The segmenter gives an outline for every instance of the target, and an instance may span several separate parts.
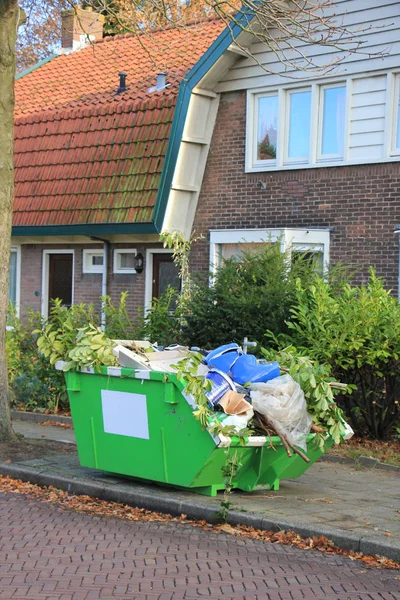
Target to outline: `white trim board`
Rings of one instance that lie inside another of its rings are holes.
[[[10,250],[10,254],[15,251],[17,255],[16,264],[16,292],[15,307],[16,313],[19,318],[20,314],[20,310],[21,288],[21,245],[12,244]]]
[[[153,248],[149,249],[146,249],[145,266],[145,287],[144,310],[146,315],[151,307],[152,301],[153,274],[153,254],[168,254],[172,255],[173,251],[169,249],[161,248]]]
[[[75,249],[52,249],[50,250],[43,250],[42,261],[42,281],[41,304],[41,315],[44,319],[48,317],[49,287],[49,256],[52,254],[73,254],[72,271],[72,289],[71,294],[72,300],[72,304],[74,303],[75,271]]]

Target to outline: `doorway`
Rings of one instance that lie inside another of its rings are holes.
[[[180,291],[181,289],[181,281],[178,269],[173,260],[171,251],[160,249],[146,250],[146,278],[145,301],[145,309],[148,310],[151,306],[153,298],[159,298],[166,290],[168,285]]]
[[[42,316],[46,317],[50,314],[51,304],[51,300],[58,298],[62,300],[62,305],[69,308],[73,304],[74,280],[74,250],[45,250],[43,254],[43,270],[42,293]]]

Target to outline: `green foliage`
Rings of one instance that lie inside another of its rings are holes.
[[[69,352],[75,348],[76,342],[77,331],[90,325],[96,324],[98,318],[95,313],[93,305],[80,304],[74,305],[69,308],[63,307],[60,298],[53,301],[48,320],[43,322],[40,328],[35,329],[33,333],[38,336],[37,345],[40,352],[49,362],[52,367],[59,360],[68,360]]]
[[[355,287],[344,281],[336,286],[318,276],[312,285],[307,286],[297,280],[296,291],[297,305],[291,309],[292,318],[288,323],[292,344],[315,360],[330,364],[333,377],[351,384],[355,391],[351,396],[344,396],[341,400],[356,432],[363,434],[368,433],[376,439],[386,439],[399,418],[400,372],[400,307],[398,302],[386,289],[371,267],[369,283],[365,286]]]
[[[101,366],[116,366],[118,362],[112,351],[116,344],[99,328],[89,323],[89,326],[79,329],[77,333],[75,345],[68,353],[68,361],[64,368],[65,371],[72,370],[77,370],[86,367],[92,367],[98,372]]]
[[[36,336],[32,334],[33,323],[40,324],[40,316],[32,312],[29,326],[22,325],[16,315],[14,307],[9,306],[8,323],[9,329],[6,335],[6,352],[11,400],[13,406],[20,409],[44,412],[44,411],[57,412],[57,409],[68,410],[68,401],[63,374],[54,370],[50,365],[47,359],[37,351]]]
[[[239,469],[242,465],[240,461],[236,450],[231,456],[228,448],[225,452],[226,458],[225,462],[222,468],[222,472],[224,476],[224,485],[225,483],[223,498],[220,505],[220,510],[218,514],[222,521],[226,522],[232,504],[229,499],[233,487],[234,479]]]
[[[181,338],[181,320],[182,310],[177,304],[179,293],[173,288],[169,286],[164,294],[157,298],[153,298],[152,305],[145,315],[141,319],[141,324],[137,334],[139,339],[147,339],[159,345],[166,346],[175,343],[179,343]]]
[[[178,362],[176,366],[178,379],[182,379],[186,382],[185,389],[185,393],[191,395],[194,399],[196,403],[196,408],[193,412],[196,419],[198,419],[203,427],[209,426],[212,417],[214,413],[209,406],[205,392],[210,391],[212,387],[212,382],[202,377],[197,375],[199,367],[204,357],[199,352],[190,352],[187,357]]]
[[[105,315],[105,320],[106,324],[105,331],[110,338],[122,340],[124,339],[129,340],[137,339],[138,323],[132,319],[128,312],[127,305],[128,292],[126,291],[121,293],[118,306],[114,305],[109,295],[101,298],[103,310]]]
[[[352,392],[352,387],[337,383],[331,375],[331,367],[327,364],[322,364],[298,353],[296,349],[292,346],[278,352],[272,350],[261,349],[266,360],[278,362],[282,370],[287,371],[292,378],[300,385],[306,399],[307,409],[313,420],[314,424],[324,429],[333,439],[335,443],[339,444],[345,432],[343,413],[334,401],[335,396],[340,393]],[[317,445],[323,449],[325,442],[324,436],[316,433],[315,440]]]
[[[93,323],[98,320],[90,305],[74,305],[68,309],[61,306],[61,300],[56,299],[52,307],[50,317],[43,325],[41,329],[36,329],[33,333],[38,335],[37,346],[41,355],[48,360],[50,365],[54,366],[57,361],[66,361],[64,370],[79,369],[83,367],[93,367],[98,370],[101,365],[109,366],[118,364],[112,353],[114,344],[102,330]]]
[[[185,341],[191,345],[210,348],[232,341],[242,343],[244,336],[265,344],[265,331],[270,330],[276,333],[287,331],[285,321],[290,317],[290,310],[295,300],[295,280],[300,277],[304,281],[311,281],[313,277],[313,265],[308,261],[299,258],[291,266],[288,254],[282,253],[279,243],[268,243],[256,252],[244,252],[241,257],[226,260],[216,272],[213,286],[209,287],[207,278],[199,278],[193,283],[189,314],[186,318],[187,324],[183,332]]]

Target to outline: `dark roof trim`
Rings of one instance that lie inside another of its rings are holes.
[[[234,39],[238,36],[242,29],[238,23],[245,25],[251,20],[252,14],[249,10],[243,10],[236,17],[236,23],[228,25],[197,63],[191,69],[185,79],[181,82],[165,159],[158,194],[152,216],[157,230],[161,231],[166,209],[182,137],[192,90],[199,82],[227,49]]]
[[[88,224],[66,225],[25,226],[12,226],[12,236],[46,236],[69,235],[79,235],[90,236],[95,235],[138,234],[153,234],[157,233],[156,229],[153,223],[106,223],[102,224]]]
[[[18,80],[28,74],[39,68],[45,64],[58,56],[57,54],[51,54],[51,55],[43,59],[32,66],[16,74],[15,79],[16,80]]]

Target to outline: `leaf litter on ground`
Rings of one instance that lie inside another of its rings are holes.
[[[377,555],[369,556],[362,553],[341,549],[324,536],[303,537],[293,531],[265,531],[242,525],[233,526],[227,523],[216,525],[208,523],[204,520],[192,520],[183,514],[177,517],[168,514],[160,513],[141,508],[136,508],[114,502],[101,500],[85,495],[70,495],[66,492],[52,486],[43,487],[27,482],[0,475],[0,492],[6,493],[27,495],[31,498],[42,502],[54,504],[62,508],[82,513],[132,521],[162,522],[167,523],[171,522],[187,524],[215,533],[223,533],[242,538],[255,539],[265,542],[289,545],[305,550],[317,550],[323,553],[341,555],[354,561],[359,560],[372,567],[400,570],[400,562]]]

